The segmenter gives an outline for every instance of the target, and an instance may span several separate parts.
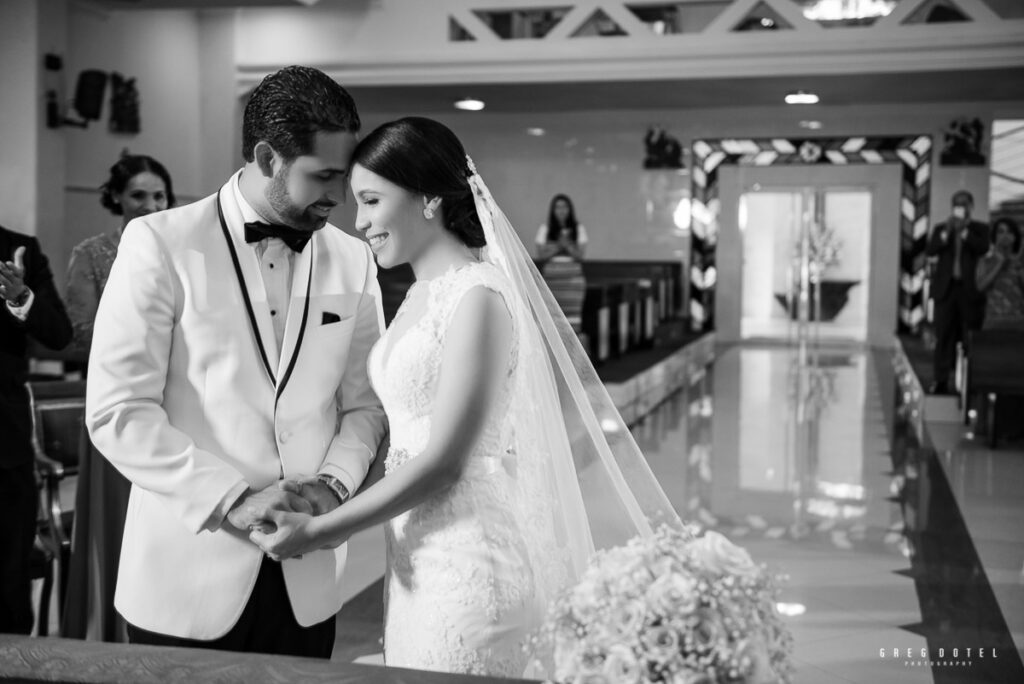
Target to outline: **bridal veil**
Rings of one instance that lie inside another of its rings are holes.
[[[509,469],[516,482],[521,517],[537,577],[541,600],[548,604],[559,590],[578,579],[596,550],[618,546],[638,535],[649,535],[663,523],[680,529],[683,525],[657,481],[577,337],[513,227],[495,201],[471,159],[467,158],[476,207],[487,240],[480,257],[500,268],[512,282],[519,296],[513,312],[520,335],[520,353],[510,418],[514,431],[514,458],[509,458]]]

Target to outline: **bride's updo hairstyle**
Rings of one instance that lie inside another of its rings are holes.
[[[408,117],[380,125],[357,145],[353,155],[352,162],[415,194],[441,198],[440,210],[445,228],[471,248],[483,247],[486,243],[482,226],[478,217],[468,178],[471,174],[463,145],[451,130],[437,121],[420,117]]]

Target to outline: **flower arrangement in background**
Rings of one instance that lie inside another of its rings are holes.
[[[808,254],[811,282],[819,282],[826,270],[840,263],[840,254],[842,247],[842,242],[835,230],[827,227],[822,223],[814,222],[811,226],[808,238]]]
[[[745,552],[718,533],[709,531],[698,537],[693,527],[682,531],[662,526],[653,536],[633,538],[627,545],[599,552],[577,585],[564,591],[555,603],[539,639],[554,649],[554,680],[585,684],[653,683],[694,684],[788,682],[792,671],[790,660],[792,639],[775,609],[776,589],[772,577]]]

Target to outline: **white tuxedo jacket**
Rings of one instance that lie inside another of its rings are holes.
[[[232,187],[233,179],[217,194],[189,205],[134,220],[126,228],[98,310],[89,364],[86,421],[94,444],[132,483],[114,605],[129,622],[146,630],[204,641],[222,636],[237,622],[254,585],[263,555],[245,536],[220,528],[220,503],[242,481],[255,489],[265,488],[284,476],[330,472],[354,492],[362,482],[387,428],[383,410],[367,379],[367,356],[384,325],[373,254],[363,242],[328,224],[294,258],[291,298],[282,345],[278,351],[256,253],[244,240],[242,217]],[[340,609],[346,546],[284,562],[284,576],[297,622],[309,626],[332,616]]]

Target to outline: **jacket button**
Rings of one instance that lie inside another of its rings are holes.
[[[279,439],[281,443],[286,443],[292,434],[288,431],[283,431],[279,433]]]

